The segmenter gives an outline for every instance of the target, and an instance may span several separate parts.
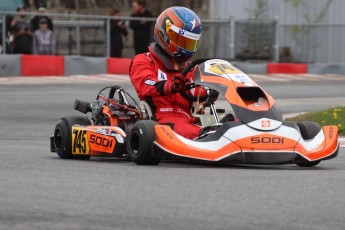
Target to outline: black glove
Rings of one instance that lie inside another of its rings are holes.
[[[164,88],[164,94],[167,95],[176,94],[177,92],[181,92],[186,91],[186,85],[188,81],[182,74],[178,74],[174,76],[172,82],[171,80],[167,80],[165,83]]]
[[[219,93],[218,91],[214,90],[212,90],[212,93],[211,91],[209,97],[214,101],[216,101],[218,99]]]

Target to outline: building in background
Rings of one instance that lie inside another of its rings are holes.
[[[279,61],[337,63],[345,61],[345,33],[345,15],[343,11],[345,7],[345,0],[163,0],[146,0],[147,8],[156,16],[168,6],[179,5],[193,9],[203,19],[221,20],[204,23],[204,32],[198,57],[204,57],[235,58],[243,60],[277,60],[277,53],[281,55]],[[81,19],[83,25],[77,29],[75,19],[66,17],[52,18],[57,21],[57,29],[55,33],[57,45],[57,53],[63,55],[77,55],[78,46],[81,55],[96,56],[103,56],[106,44],[102,20]],[[46,1],[49,12],[67,14],[105,15],[110,6],[121,9],[122,15],[128,17],[131,13],[131,0],[56,0],[52,1]],[[0,0],[0,10],[15,10],[16,7],[25,3],[30,5],[32,9],[40,0]],[[124,42],[123,57],[130,57],[134,56],[131,30],[129,30],[128,40]],[[76,46],[77,35],[78,29],[80,33],[81,44]],[[251,19],[251,24],[246,24],[247,19]],[[230,19],[232,19],[235,23],[231,24]]]
[[[1,0],[0,3],[0,11],[16,11],[17,8],[24,5],[24,4],[23,0]]]
[[[278,38],[279,46],[290,50],[292,55],[292,61],[311,62],[330,62],[334,63],[345,62],[345,39],[340,39],[345,37],[345,15],[343,12],[345,8],[345,0],[240,0],[212,0],[209,2],[210,18],[217,19],[225,19],[232,18],[242,20],[257,18],[265,20],[270,19],[278,20],[279,25]]]

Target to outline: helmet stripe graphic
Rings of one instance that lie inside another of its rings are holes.
[[[171,29],[175,32],[187,38],[195,40],[199,40],[201,38],[201,34],[196,34],[182,29],[174,25],[171,25]]]

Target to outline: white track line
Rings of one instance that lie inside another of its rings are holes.
[[[341,137],[337,140],[339,140],[340,147],[345,148],[345,138],[343,137]]]

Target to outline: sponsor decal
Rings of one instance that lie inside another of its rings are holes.
[[[166,80],[167,80],[167,74],[159,69],[158,70],[158,79],[159,81]]]
[[[172,135],[166,130],[164,126],[161,126],[162,131],[167,135],[169,139],[173,139]]]
[[[96,134],[91,134],[90,137],[90,143],[94,144],[107,148],[111,148],[113,144],[113,140],[109,140],[109,139],[98,136],[94,135]]]
[[[226,73],[231,74],[236,74],[237,72],[237,75],[231,75],[234,76],[233,80],[234,80],[241,83],[242,84],[249,86],[253,85],[252,80],[246,75],[242,73],[239,73],[240,71],[233,67],[234,68],[230,71],[229,69],[227,70],[228,72]],[[231,71],[232,71],[234,72],[231,73]]]
[[[95,133],[91,133],[93,134],[89,135],[89,142],[91,146],[92,150],[99,151],[97,152],[113,153],[113,150],[115,146],[116,142],[114,138],[115,137],[107,136],[103,136],[99,134]]]
[[[154,86],[156,83],[156,81],[147,79],[144,83],[147,85]]]
[[[177,112],[180,113],[187,115],[186,116],[190,117],[190,115],[181,109],[179,108],[178,107]]]
[[[329,132],[329,139],[332,139],[333,137],[333,130],[334,132],[333,127],[330,127]]]
[[[251,140],[251,144],[284,144],[284,138],[276,137],[252,137]]]
[[[96,131],[97,132],[103,134],[108,135],[112,134],[112,130],[108,129],[101,128],[97,128]]]
[[[90,148],[88,142],[87,135],[87,131],[77,127],[72,127],[72,154],[83,154],[88,155],[90,151]]]
[[[173,112],[173,108],[160,108],[160,112]]]
[[[230,64],[226,61],[221,59],[212,59],[205,62],[210,65],[217,63],[218,64]]]
[[[171,30],[172,30],[180,35],[181,35],[187,38],[194,40],[200,40],[201,36],[201,34],[197,34],[192,32],[190,32],[178,27],[173,24],[171,26]]]
[[[264,128],[268,128],[271,127],[271,121],[269,120],[262,120],[261,122],[261,126]]]
[[[280,125],[281,127],[282,122],[274,120],[275,119],[266,118],[262,118],[248,123],[247,125],[253,128],[261,130],[272,130],[278,128]],[[256,106],[261,106],[261,104],[260,99]]]

